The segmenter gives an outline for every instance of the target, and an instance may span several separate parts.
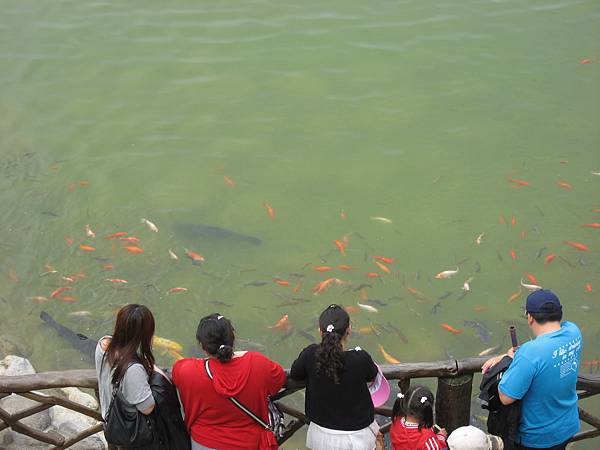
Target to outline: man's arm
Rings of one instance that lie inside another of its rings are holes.
[[[499,390],[498,390],[500,402],[504,405],[509,405],[515,402],[517,400],[504,394]]]

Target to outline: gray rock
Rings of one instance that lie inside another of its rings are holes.
[[[7,355],[4,359],[0,361],[0,375],[11,376],[24,375],[31,374],[35,374],[36,372],[30,362],[25,358],[20,357],[15,355]]]

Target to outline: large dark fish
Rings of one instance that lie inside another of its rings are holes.
[[[94,364],[95,358],[95,352],[97,341],[89,338],[83,334],[77,333],[56,322],[48,313],[42,311],[40,314],[40,319],[44,321],[49,327],[55,330],[58,334],[60,336],[70,343],[73,347],[81,351],[84,361]]]
[[[191,238],[203,238],[215,240],[228,240],[249,243],[253,245],[260,245],[262,242],[260,238],[253,236],[243,234],[230,230],[215,226],[200,224],[178,223],[174,225],[176,231]]]
[[[464,321],[464,325],[467,326],[471,327],[475,329],[477,333],[477,335],[482,342],[487,342],[489,341],[491,337],[491,333],[487,327],[481,323],[476,321]]]

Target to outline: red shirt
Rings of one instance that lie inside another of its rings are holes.
[[[204,359],[188,358],[176,362],[172,371],[173,381],[178,390],[185,414],[185,422],[193,440],[209,448],[228,449],[259,449],[259,443],[265,439],[264,432],[269,433],[255,421],[231,402],[228,398],[233,396],[268,424],[267,396],[276,394],[283,386],[286,380],[285,372],[281,366],[257,352],[248,352],[224,364],[216,359],[210,359],[210,367],[214,380],[209,379],[204,366]]]
[[[447,448],[445,437],[434,433],[433,429],[424,427],[419,431],[418,425],[410,422],[406,422],[404,417],[394,420],[390,430],[390,434],[393,450],[441,450]]]

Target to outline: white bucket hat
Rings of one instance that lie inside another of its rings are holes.
[[[504,450],[504,444],[501,438],[496,436],[490,435],[485,433],[481,430],[473,426],[464,426],[458,428],[451,433],[447,440],[448,445],[450,450]]]

